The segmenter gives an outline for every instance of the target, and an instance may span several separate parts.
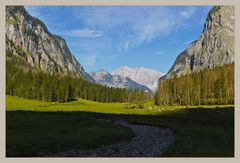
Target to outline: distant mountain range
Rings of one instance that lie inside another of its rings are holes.
[[[101,84],[113,87],[126,88],[138,89],[148,91],[155,92],[155,91],[157,87],[158,79],[164,74],[154,70],[141,67],[142,68],[132,68],[125,66],[112,71],[112,73],[110,73],[105,70],[98,70],[100,71],[90,73],[90,75],[94,78],[96,82]]]
[[[147,86],[152,92],[155,92],[157,88],[159,78],[164,75],[164,74],[158,71],[142,67],[138,68],[132,68],[125,66],[124,66],[112,71],[113,76],[114,75],[118,75],[130,78],[131,80],[135,81],[140,84]]]
[[[143,85],[140,84],[135,81],[131,80],[130,78],[119,75],[113,74],[110,73],[105,70],[101,69],[102,70],[98,70],[100,71],[90,73],[90,75],[94,78],[97,83],[111,87],[124,88],[135,89],[142,90],[146,92],[151,92],[151,91],[147,86]]]

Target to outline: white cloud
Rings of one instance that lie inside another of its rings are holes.
[[[157,17],[152,16],[150,20],[146,20],[146,24],[141,24],[133,29],[133,32],[131,37],[127,37],[126,42],[128,43],[128,47],[135,47],[140,45],[145,42],[149,42],[158,37],[169,33],[170,32],[171,32],[174,27],[177,27],[178,21],[170,17],[165,18],[161,18],[161,20],[156,16]]]
[[[69,36],[85,38],[94,38],[99,37],[103,35],[103,32],[102,31],[87,29],[89,28],[84,28],[86,29],[78,29],[66,32],[65,35]]]
[[[114,44],[116,50],[122,51],[134,47],[136,47],[144,43],[150,42],[157,38],[168,34],[172,31],[177,29],[183,25],[196,11],[196,7],[184,7],[180,8],[151,6],[153,7],[145,6],[135,6],[137,7],[129,6],[121,7],[117,6],[113,6],[101,7],[97,6],[89,7],[71,7],[72,13],[72,18],[79,19],[76,21],[81,21],[83,25],[82,28],[73,30],[67,31],[56,32],[56,22],[53,23],[44,19],[49,16],[39,12],[41,7],[33,7],[25,6],[30,14],[36,17],[41,18],[47,23],[51,31],[67,36],[78,37],[83,39],[88,38],[93,38],[91,39],[99,38],[103,39],[108,40]],[[98,39],[88,45],[91,47],[98,41],[102,45],[105,41]]]
[[[109,6],[107,7],[96,7],[80,8],[76,8],[73,13],[77,18],[81,20],[84,24],[92,29],[98,29],[102,31],[106,31],[109,35],[115,34],[116,36],[113,41],[117,43],[119,47],[117,48],[120,50],[127,49],[138,46],[146,42],[149,42],[163,35],[169,34],[173,30],[177,29],[184,24],[184,21],[190,18],[195,12],[195,7],[190,7],[182,8],[177,10],[171,7],[149,7],[143,6],[131,7],[127,7]]]

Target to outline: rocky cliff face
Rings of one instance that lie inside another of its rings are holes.
[[[52,74],[55,73],[60,73],[65,75],[70,74],[74,76],[81,77],[90,81],[95,81],[90,75],[85,72],[83,67],[82,67],[71,53],[67,45],[65,40],[59,36],[54,35],[50,33],[44,23],[28,14],[25,9],[21,6],[6,6],[6,24],[5,28],[6,38],[6,51],[16,56],[23,58],[27,62],[33,67],[38,69]]]
[[[211,68],[234,62],[234,45],[235,41],[234,32],[234,20],[235,22],[234,7],[232,6],[215,6],[209,13],[206,21],[204,27],[203,31],[198,40],[195,41],[190,44],[185,51],[184,51],[176,58],[175,62],[167,74],[167,75],[162,78],[168,78],[178,77],[190,73],[199,71],[207,68]]]
[[[158,81],[158,80],[162,75],[163,77],[163,73],[159,72],[155,70],[149,69],[143,67],[137,68],[132,68],[125,66],[121,67],[120,68],[113,71],[112,74],[118,75],[130,78],[131,80],[135,81],[140,84],[147,86],[152,92],[155,92],[157,87]]]
[[[97,83],[107,86],[111,87],[122,88],[135,89],[142,90],[146,92],[151,92],[151,90],[147,87],[136,82],[127,77],[122,76],[118,75],[113,75],[108,72],[105,70],[98,70],[100,71],[90,73],[90,75],[94,78]]]

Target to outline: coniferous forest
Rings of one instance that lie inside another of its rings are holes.
[[[149,95],[148,95],[142,91],[137,90],[133,90],[118,88],[113,88],[101,85],[87,81],[81,78],[74,77],[69,75],[65,76],[57,74],[49,74],[33,69],[30,65],[26,64],[23,60],[17,57],[12,56],[6,58],[6,95],[17,96],[29,99],[34,99],[44,101],[55,101],[62,102],[71,101],[77,98],[87,99],[88,100],[102,102],[134,102],[140,99],[145,100],[149,98]],[[7,57],[12,54],[7,53]]]
[[[213,69],[205,69],[202,71],[194,73],[179,77],[180,78],[166,79],[159,81],[158,89],[155,95],[155,104],[160,105],[171,105],[175,104],[180,105],[201,105],[224,104],[234,104],[234,64],[228,64],[221,67],[217,67]]]

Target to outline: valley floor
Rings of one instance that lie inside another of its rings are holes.
[[[141,125],[137,124],[137,125],[127,123],[126,121],[121,120],[117,120],[113,123],[130,128],[135,133],[135,137],[132,140],[128,141],[123,141],[115,143],[108,145],[104,145],[96,149],[81,150],[77,149],[55,153],[41,154],[38,156],[57,157],[110,157],[108,156],[115,157],[156,157],[161,156],[161,153],[166,150],[168,146],[173,144],[174,142],[174,138],[173,133],[170,129],[151,126],[145,125]]]
[[[75,101],[66,103],[59,103],[45,102],[23,99],[18,97],[6,96],[6,146],[7,156],[37,156],[40,154],[46,155],[49,153],[58,153],[75,149],[79,151],[87,151],[97,149],[101,149],[102,146],[112,147],[120,142],[132,142],[139,136],[132,126],[147,126],[161,129],[166,128],[172,130],[175,142],[163,152],[161,156],[225,156],[234,157],[234,106],[229,105],[221,106],[202,106],[194,107],[190,106],[186,107],[180,106],[155,106],[150,102],[145,104],[145,109],[134,109],[133,104],[119,103],[100,103],[79,99]],[[148,156],[146,153],[142,152],[136,156]],[[101,156],[117,156],[116,152],[115,154],[106,154]],[[120,121],[127,122],[120,125],[116,123]],[[149,149],[154,146],[154,144],[148,147]],[[159,150],[159,157],[161,152]]]

